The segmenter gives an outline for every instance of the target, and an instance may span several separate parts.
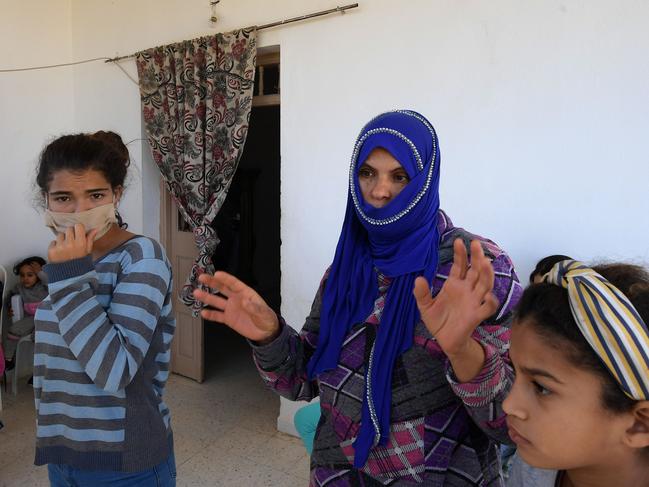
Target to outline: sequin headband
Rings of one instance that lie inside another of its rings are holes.
[[[581,262],[572,260],[565,260],[556,264],[544,277],[545,281],[567,289],[572,314],[581,332],[626,394],[636,400],[649,400],[649,330],[628,298],[602,276]]]

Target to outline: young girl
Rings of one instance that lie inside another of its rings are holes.
[[[556,254],[554,255],[547,256],[538,261],[534,269],[531,273],[529,279],[529,284],[535,284],[543,281],[544,276],[548,273],[555,264],[564,260],[571,260],[571,257]],[[503,465],[503,469],[505,478],[508,478],[514,458],[516,447],[508,444],[503,444],[501,447],[501,452]]]
[[[57,236],[48,249],[49,265],[44,267],[49,279],[49,295],[38,309],[35,318],[34,386],[37,414],[36,465],[47,464],[52,486],[99,486],[106,485],[175,486],[175,468],[169,411],[162,398],[169,371],[170,346],[175,327],[172,311],[171,268],[162,248],[154,240],[127,232],[117,212],[129,163],[128,152],[120,137],[110,131],[92,134],[66,135],[55,140],[42,151],[36,180],[46,203],[46,224]]]
[[[42,268],[46,261],[37,255],[23,260],[15,266],[13,270],[15,275],[19,276],[19,283],[10,291],[11,296],[18,295],[22,298],[23,310],[11,310],[12,315],[16,314],[23,317],[9,325],[5,349],[6,371],[14,368],[14,356],[18,340],[32,333],[34,329],[34,316],[39,304],[48,295],[47,284],[47,278]]]
[[[557,263],[546,276],[544,282],[528,287],[520,301],[513,328],[510,354],[516,370],[515,384],[504,404],[510,435],[517,445],[517,457],[508,484],[512,487],[640,487],[649,485],[649,329],[649,274],[639,266],[612,264],[590,268],[577,261],[568,260]]]

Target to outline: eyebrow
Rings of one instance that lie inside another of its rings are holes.
[[[563,385],[564,383],[548,372],[542,369],[525,367],[523,366],[519,368],[523,372],[528,375],[545,377],[558,383]]]
[[[402,171],[407,174],[407,172],[403,166],[402,166],[389,171],[392,173],[399,172],[397,171]],[[366,166],[374,170],[376,170],[376,168],[370,164],[366,163],[368,162],[363,162],[359,168],[359,169],[365,166]]]
[[[101,188],[89,189],[84,192],[90,194],[91,193],[104,191],[108,191],[110,188],[105,187],[107,188]],[[49,192],[50,195],[68,195],[73,193],[70,191],[52,191],[54,192]]]

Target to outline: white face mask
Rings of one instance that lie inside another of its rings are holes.
[[[45,212],[45,225],[51,229],[56,236],[60,233],[65,233],[67,228],[72,227],[78,223],[83,224],[87,231],[98,229],[95,240],[99,239],[109,231],[113,224],[117,222],[114,203],[111,203],[99,206],[86,211],[76,213],[54,212],[47,209]]]

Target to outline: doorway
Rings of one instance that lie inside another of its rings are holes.
[[[216,269],[231,273],[256,290],[272,309],[279,313],[281,304],[280,283],[280,167],[279,136],[280,108],[276,106],[258,106],[252,108],[248,135],[243,154],[222,208],[214,222],[217,233],[221,241],[213,257]],[[236,356],[243,353],[249,356],[250,350],[244,339],[222,324],[205,321],[203,330],[204,336],[204,372],[206,378],[219,373],[229,363],[236,363]]]
[[[247,138],[238,167],[223,205],[213,224],[221,241],[213,256],[216,269],[230,272],[252,287],[278,312],[281,304],[280,287],[280,136],[279,51],[278,47],[261,49],[258,54],[253,101]],[[172,346],[171,371],[203,383],[206,373],[213,375],[231,363],[226,354],[250,353],[244,339],[223,325],[204,321],[199,317],[193,317],[189,308],[176,298],[174,305],[177,327]],[[195,247],[191,230],[183,221],[168,192],[163,188],[161,192],[161,239],[171,260],[174,276],[174,293],[176,297],[198,253]]]

